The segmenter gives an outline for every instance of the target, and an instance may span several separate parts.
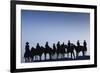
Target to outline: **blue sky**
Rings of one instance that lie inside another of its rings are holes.
[[[49,11],[44,11],[28,10],[21,10],[21,17],[22,39],[22,51],[24,51],[25,47],[25,43],[27,40],[30,44],[30,47],[34,46],[35,47],[37,43],[40,43],[40,45],[44,46],[46,41],[48,41],[50,46],[51,46],[51,48],[53,43],[57,43],[59,40],[61,43],[64,42],[67,44],[67,43],[69,39],[72,43],[76,44],[76,41],[80,39],[81,45],[85,39],[86,40],[88,45],[88,49],[89,49],[90,41],[90,14],[88,13],[67,12],[63,12]]]

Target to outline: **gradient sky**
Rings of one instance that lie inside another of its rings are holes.
[[[21,17],[22,39],[22,54],[24,53],[25,49],[25,45],[26,41],[28,41],[30,45],[30,47],[34,46],[35,47],[37,43],[40,43],[40,45],[44,46],[46,41],[48,41],[50,46],[51,46],[51,48],[53,43],[57,43],[59,40],[61,43],[64,42],[67,44],[67,43],[69,39],[72,43],[76,44],[77,40],[80,40],[82,46],[83,41],[86,40],[88,45],[86,46],[88,46],[88,50],[89,50],[90,42],[90,14],[88,13],[81,13],[77,12],[79,13],[73,12],[63,12],[49,11],[45,11],[29,10],[21,10]]]

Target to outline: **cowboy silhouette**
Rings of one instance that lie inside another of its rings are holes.
[[[39,43],[37,43],[36,48],[36,49],[40,49],[40,47]]]
[[[53,56],[55,56],[56,52],[56,46],[54,42],[53,44],[52,55]]]
[[[71,40],[68,40],[68,42],[67,46],[68,44],[67,49],[67,57],[72,59],[73,56],[75,59],[74,49],[74,44],[69,41]],[[70,56],[71,56],[71,57],[70,58]]]
[[[60,47],[60,42],[58,41],[57,45],[57,49],[61,48]]]
[[[53,54],[57,53],[56,52],[56,47],[54,42],[53,44]]]
[[[87,45],[86,40],[84,40],[83,44],[86,48]]]
[[[80,46],[80,43],[78,39],[77,44],[77,46]]]
[[[36,48],[36,55],[40,55],[40,49],[41,51],[39,43],[37,43]],[[39,57],[41,61],[41,56],[39,56]]]
[[[46,59],[46,54],[49,53],[50,61],[51,59],[52,50],[48,44],[48,42],[46,42],[45,47],[45,61]]]
[[[25,62],[26,62],[30,61],[31,53],[29,47],[30,49],[29,42],[26,42],[25,48],[24,59],[25,57]]]
[[[27,42],[26,41],[25,50],[29,50],[29,42]]]
[[[49,49],[47,48],[49,48],[48,42],[46,42],[45,48]]]
[[[70,40],[68,40],[68,46],[70,46]]]
[[[59,41],[58,40],[57,47],[57,59],[58,59],[60,52],[60,50],[61,46]]]
[[[84,40],[83,45],[83,57],[86,53],[87,49],[87,45],[86,40]]]

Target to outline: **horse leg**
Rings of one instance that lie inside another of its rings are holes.
[[[36,54],[34,57],[36,61]]]
[[[45,54],[45,61],[46,59],[46,52]]]
[[[63,58],[63,54],[61,52],[61,60]]]
[[[86,55],[86,51],[84,51],[84,55]]]
[[[40,57],[40,60],[42,60],[42,54]]]
[[[30,56],[28,59],[28,62],[30,62]]]
[[[25,62],[29,61],[27,59],[27,58],[25,58]]]
[[[72,58],[72,51],[71,53],[71,60]]]
[[[50,59],[51,61],[51,54],[49,54]]]
[[[56,58],[55,57],[55,53],[52,53],[51,58],[52,59]]]
[[[85,51],[81,51],[83,52],[83,56],[85,56]]]
[[[35,57],[35,60],[39,60],[37,58],[37,54]]]
[[[75,55],[73,51],[74,60],[75,59]]]
[[[33,61],[32,60],[31,56],[30,58],[29,56],[29,62]]]
[[[60,58],[62,58],[62,54],[60,52]]]
[[[64,59],[64,53],[62,54],[63,56]]]
[[[32,62],[32,57],[30,57],[30,62]]]
[[[69,53],[67,53],[67,58],[69,58]]]
[[[76,59],[78,56],[78,52],[76,52]]]
[[[41,55],[39,55],[39,59],[41,62]]]
[[[58,55],[59,55],[57,52],[57,58],[58,60]]]
[[[25,61],[26,63],[26,59],[25,57]]]
[[[29,62],[29,58],[26,58],[26,62]]]
[[[27,59],[27,62],[29,62],[29,56]]]
[[[63,58],[64,57],[62,52],[61,54],[61,58]]]
[[[32,58],[32,63],[34,60],[34,55]]]

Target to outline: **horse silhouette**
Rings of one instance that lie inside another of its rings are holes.
[[[41,60],[42,50],[41,52],[41,48],[39,44],[40,43],[37,43],[36,50],[36,55],[39,56],[40,61]]]
[[[84,57],[87,49],[87,48],[83,46],[75,46],[76,56],[77,57],[78,57],[80,52],[82,52],[82,53]]]
[[[83,45],[84,46],[83,51],[83,56],[87,55],[86,54],[87,48],[87,44],[86,40],[84,40]]]
[[[75,57],[74,48],[75,50],[74,45],[75,44],[71,43],[67,45],[65,45],[65,47],[67,50],[67,57],[72,59],[73,56],[75,60]],[[68,55],[71,54],[71,57]]]
[[[60,49],[61,57],[64,58],[65,50],[65,46],[64,41],[62,45],[61,43]]]
[[[39,43],[37,43],[36,48],[32,47],[31,50],[31,55],[33,59],[34,62],[34,57],[35,57],[36,61],[38,56],[40,61],[41,61],[41,57],[43,53],[43,47],[40,47]]]
[[[44,50],[45,58],[46,61],[46,57],[48,53],[49,55],[50,61],[51,59],[52,55],[51,57],[52,53],[52,49],[48,44],[48,42],[46,42]]]
[[[57,52],[56,50],[57,54],[57,59],[58,59],[61,49],[60,50],[61,46],[60,48],[60,42],[58,40],[57,47]]]
[[[31,49],[31,61],[34,61],[35,54],[36,52],[36,50],[33,46]]]
[[[53,43],[53,47],[51,55],[52,55],[53,58],[56,54],[56,50],[57,50],[55,43]]]
[[[78,57],[80,52],[82,52],[83,56],[85,56],[87,49],[87,45],[86,47],[87,44],[85,40],[84,39],[83,45],[84,46],[80,45],[79,41],[77,42],[77,46],[73,46],[75,47],[76,55],[76,57]]]
[[[58,58],[60,54],[62,59],[63,57],[64,59],[65,49],[64,43],[60,45],[60,42],[58,40],[57,47],[57,51],[56,49],[57,57]]]
[[[42,59],[42,55],[44,52],[44,47],[42,45],[39,50],[38,49],[40,60],[41,62]]]

